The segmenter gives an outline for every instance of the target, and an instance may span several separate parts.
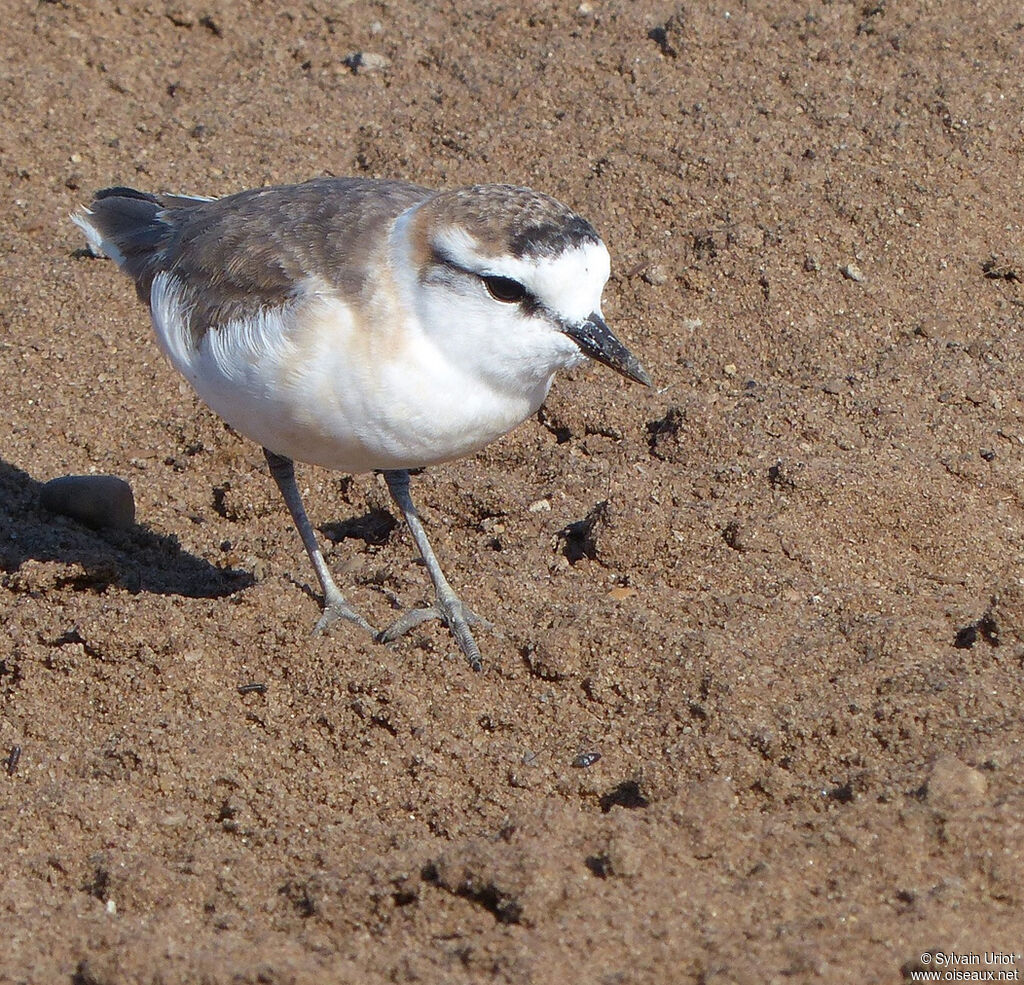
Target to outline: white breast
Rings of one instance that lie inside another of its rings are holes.
[[[385,300],[390,319],[361,316],[334,294],[312,293],[288,305],[207,331],[196,346],[187,328],[181,287],[174,276],[163,272],[154,280],[151,296],[152,319],[161,348],[206,404],[238,431],[280,455],[346,472],[418,467],[452,459],[481,448],[535,412],[546,397],[551,375],[526,389],[497,388],[467,371],[455,357],[439,348],[394,297]]]

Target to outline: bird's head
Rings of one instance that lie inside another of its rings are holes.
[[[516,385],[548,384],[555,370],[573,367],[589,356],[633,380],[650,386],[650,376],[606,324],[601,312],[601,297],[610,272],[610,255],[592,225],[552,198],[528,189],[502,185],[482,185],[435,194],[403,218],[407,222],[406,239],[420,319],[440,345],[460,350],[460,358],[487,362]]]

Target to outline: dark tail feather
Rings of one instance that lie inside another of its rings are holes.
[[[172,230],[160,217],[162,205],[155,196],[127,188],[108,188],[97,193],[88,209],[72,217],[84,230],[91,244],[116,261],[123,271],[135,280],[141,296],[147,295],[153,276],[152,270],[157,253]]]
[[[124,198],[157,203],[158,198],[150,193],[143,192],[126,186],[114,186],[97,191],[94,195],[94,202],[109,198]]]
[[[172,195],[154,195],[126,187],[111,187],[97,192],[90,206],[75,213],[71,218],[84,232],[92,248],[114,260],[122,270],[134,279],[140,298],[148,304],[151,283],[161,266],[163,248],[174,234],[175,221],[166,215],[165,210],[178,211],[194,208],[209,199]]]

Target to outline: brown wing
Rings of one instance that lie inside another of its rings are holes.
[[[231,320],[287,303],[310,277],[322,279],[351,296],[358,295],[367,279],[367,262],[380,231],[401,212],[435,194],[429,190],[409,183],[349,178],[321,178],[297,185],[256,189],[213,200],[144,193],[125,188],[111,188],[98,193],[90,207],[88,221],[119,254],[118,263],[135,281],[140,298],[148,305],[152,280],[161,272],[172,273],[181,284],[191,309],[191,329],[196,337]]]

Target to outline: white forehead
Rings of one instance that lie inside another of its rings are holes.
[[[458,264],[481,275],[493,275],[511,278],[522,284],[547,307],[570,320],[582,320],[594,312],[600,312],[602,291],[610,275],[610,256],[603,242],[588,241],[565,249],[553,256],[538,256],[488,255],[464,228],[448,227],[435,238],[435,243]]]

